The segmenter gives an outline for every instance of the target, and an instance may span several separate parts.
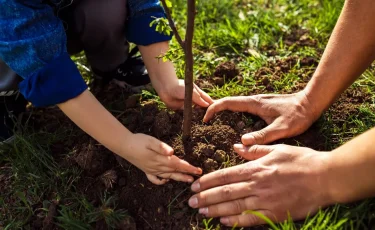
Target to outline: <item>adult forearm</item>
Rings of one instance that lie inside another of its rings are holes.
[[[373,177],[375,174],[375,149],[374,145],[375,135],[375,127],[369,131],[352,140],[328,154],[328,169],[326,178],[327,182],[327,187],[333,199],[333,203],[346,203],[370,197],[375,195],[375,181]]]
[[[332,34],[315,74],[307,86],[305,90],[308,98],[313,104],[318,113],[321,113],[329,107],[342,92],[352,84],[371,63],[375,57],[375,5],[372,0],[346,0],[344,7],[337,24]]]
[[[68,101],[58,105],[61,110],[77,125],[84,131],[106,147],[117,154],[124,153],[123,146],[132,133],[125,128],[118,120],[103,107],[91,93],[90,91],[86,90],[79,96]]]

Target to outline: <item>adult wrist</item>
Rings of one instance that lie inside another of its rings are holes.
[[[322,83],[326,77],[322,74],[316,73],[307,85],[302,91],[307,99],[314,109],[315,116],[319,117],[320,116],[329,108],[334,101],[338,95],[337,91],[336,86],[334,86],[330,87],[328,83],[324,85],[323,84],[325,83]]]
[[[323,208],[333,204],[337,203],[337,194],[338,192],[335,186],[334,180],[332,180],[332,172],[334,169],[334,164],[332,164],[331,152],[318,152],[312,160],[311,163],[313,166],[311,174],[312,181],[309,182],[310,185],[313,186],[311,196],[315,196],[316,202],[321,208]]]
[[[311,94],[306,90],[304,89],[296,94],[299,101],[299,105],[311,116],[311,120],[314,122],[321,116],[324,111],[315,101]]]
[[[354,185],[347,184],[349,180],[342,172],[349,172],[351,168],[347,168],[339,163],[340,161],[337,160],[337,150],[332,150],[334,151],[329,152],[323,157],[324,161],[324,172],[322,175],[323,180],[322,187],[326,192],[327,201],[327,205],[329,205],[341,203],[345,203],[350,201],[350,188]]]

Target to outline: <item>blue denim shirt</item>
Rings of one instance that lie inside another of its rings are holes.
[[[61,20],[55,16],[53,8],[42,0],[0,0],[0,58],[12,69],[24,79],[19,85],[20,91],[35,106],[46,106],[53,105],[64,102],[77,96],[87,89],[87,86],[74,63],[68,54],[66,46],[67,41],[63,25]],[[126,36],[129,41],[139,45],[147,45],[158,42],[170,40],[171,36],[166,36],[157,32],[149,26],[154,17],[165,17],[163,9],[160,5],[159,0],[128,0],[128,5],[130,16],[127,22],[127,27]],[[59,0],[51,0],[57,7],[65,1]]]

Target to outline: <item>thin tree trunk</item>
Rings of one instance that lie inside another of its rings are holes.
[[[188,7],[187,28],[185,40],[185,91],[184,110],[183,133],[183,139],[186,140],[191,136],[192,106],[193,84],[193,63],[194,65],[193,58],[192,45],[194,33],[195,13],[196,15],[195,0],[188,0]]]

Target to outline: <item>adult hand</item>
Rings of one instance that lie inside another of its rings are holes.
[[[285,145],[262,146],[258,145],[247,147],[240,145],[235,145],[235,150],[244,158],[253,161],[233,167],[224,169],[205,175],[192,184],[192,191],[199,193],[189,198],[189,205],[193,208],[199,208],[199,212],[208,217],[221,217],[220,222],[227,226],[251,226],[263,224],[263,220],[254,215],[245,213],[250,210],[258,211],[276,223],[288,219],[288,212],[295,221],[315,212],[320,208],[332,203],[331,195],[328,194],[328,187],[325,180],[328,169],[326,162],[327,153],[318,152],[308,148],[296,147]]]
[[[243,135],[242,138],[242,142],[244,145],[265,144],[272,142],[279,139],[292,137],[300,134],[307,130],[320,116],[320,112],[316,111],[313,104],[311,104],[303,91],[298,93],[283,95],[259,95],[251,96],[229,97],[215,101],[208,109],[203,122],[208,122],[217,113],[224,110],[229,110],[239,112],[247,112],[261,117],[269,125],[261,130]]]

